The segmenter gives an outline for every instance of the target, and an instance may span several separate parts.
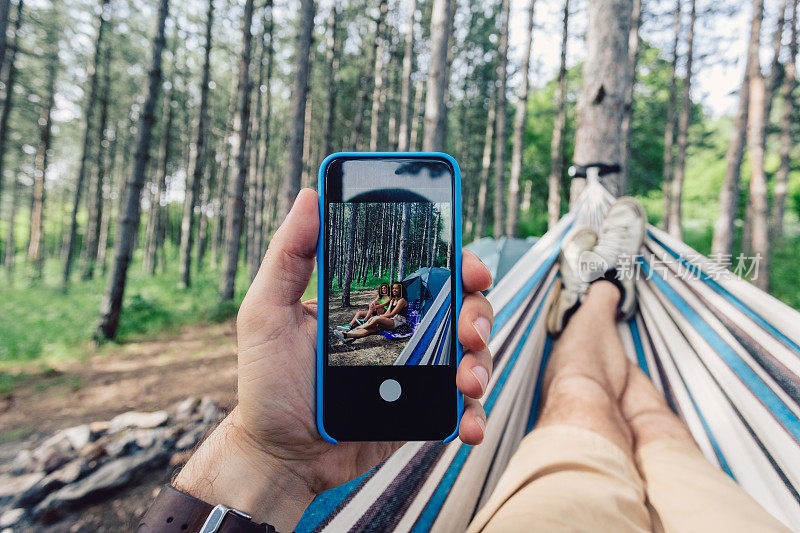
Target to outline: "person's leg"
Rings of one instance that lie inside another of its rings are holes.
[[[356,327],[359,325],[358,320],[362,320],[368,318],[368,311],[362,311],[364,310],[356,312],[353,318],[350,322],[351,327]]]
[[[367,324],[348,332],[344,333],[344,337],[348,339],[356,339],[375,334],[382,330],[394,329],[394,322],[392,319],[384,317],[375,317]]]
[[[592,284],[582,304],[571,318],[559,339],[555,342],[542,385],[542,405],[536,429],[523,440],[488,502],[474,519],[469,531],[503,532],[526,531],[650,531],[651,523],[642,481],[633,462],[632,435],[619,408],[619,400],[625,389],[628,376],[627,360],[614,323],[621,292],[610,282],[601,281]]]
[[[622,414],[630,428],[633,438],[633,447],[638,468],[644,480],[655,531],[787,531],[784,527],[763,509],[728,476],[706,459],[697,446],[685,424],[670,410],[663,397],[639,368],[631,363],[628,381],[620,403]]]

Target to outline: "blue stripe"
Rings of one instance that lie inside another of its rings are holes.
[[[686,303],[664,279],[653,271],[644,259],[640,258],[644,273],[651,276],[653,281],[663,293],[689,321],[696,330],[737,375],[742,382],[751,390],[789,432],[793,435],[796,440],[800,441],[800,420],[769,387],[730,347],[698,314],[693,308]]]
[[[641,338],[638,327],[637,321],[634,319],[629,322],[629,325],[633,340],[636,354],[639,366],[649,379],[651,377],[646,358],[644,352]]]
[[[495,313],[494,323],[492,331],[492,336],[500,330],[522,303],[534,289],[539,282],[546,274],[558,257],[563,240],[571,227],[573,223],[570,223],[558,241],[553,250],[548,257],[525,284],[509,301],[500,311]]]
[[[412,353],[412,354],[404,365],[417,365],[421,359],[425,351],[430,344],[432,338],[435,334],[444,317],[450,310],[450,305],[451,295],[448,294],[440,309],[438,310],[431,323],[424,333],[421,339],[419,340]]]
[[[357,478],[335,488],[326,491],[318,495],[312,502],[302,515],[301,519],[295,529],[295,533],[310,533],[317,528],[322,521],[330,515],[350,493],[364,481],[369,472],[367,472]]]
[[[411,531],[421,533],[430,530],[451,488],[468,457],[472,446],[462,445]],[[547,299],[545,296],[542,300],[524,331],[509,361],[484,405],[487,416],[489,416],[516,363],[521,351],[533,328]],[[547,290],[552,289],[555,278],[550,284]]]
[[[542,382],[548,361],[552,351],[553,341],[552,337],[548,333],[546,340],[540,365],[537,377],[537,381],[531,408],[531,412],[526,427],[526,434],[533,430],[538,417],[539,405],[541,399],[542,389]]]
[[[784,335],[781,331],[776,328],[748,306],[722,286],[716,281],[680,255],[648,231],[649,237],[663,248],[670,255],[686,266],[692,268],[694,272],[698,273],[699,278],[719,294],[745,314],[752,320],[765,329],[800,356],[800,346]]]

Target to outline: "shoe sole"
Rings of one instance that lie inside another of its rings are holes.
[[[646,236],[647,230],[647,219],[646,212],[640,202],[634,198],[629,196],[617,198],[615,204],[621,202],[634,208],[634,209],[643,221],[640,243],[636,250],[640,250]],[[634,316],[638,300],[638,294],[636,293],[635,282],[632,284],[633,292],[633,302],[628,311],[620,315],[620,321],[626,322]]]

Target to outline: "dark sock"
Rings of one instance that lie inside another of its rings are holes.
[[[607,281],[613,284],[619,291],[620,295],[619,302],[617,308],[618,315],[621,311],[621,305],[624,300],[626,292],[624,286],[618,278],[619,274],[616,268],[611,268],[604,273],[603,276],[592,282],[593,283],[600,281]]]

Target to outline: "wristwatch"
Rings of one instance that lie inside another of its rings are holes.
[[[137,533],[256,533],[277,533],[274,527],[268,524],[258,524],[252,521],[250,515],[235,509],[222,505],[212,505],[180,491],[169,485],[165,485],[140,522],[136,530]]]

